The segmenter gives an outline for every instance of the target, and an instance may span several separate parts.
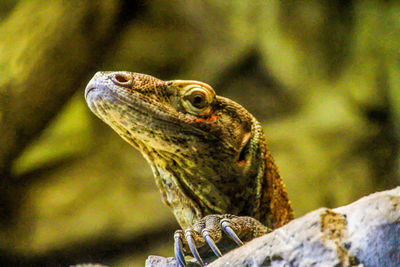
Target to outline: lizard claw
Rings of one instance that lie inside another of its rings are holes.
[[[183,235],[181,230],[177,230],[174,235],[174,248],[175,256],[177,260],[178,264],[178,266],[187,266],[187,264],[184,257],[183,252],[182,237]]]
[[[217,257],[221,257],[222,255],[221,251],[219,250],[214,241],[210,235],[209,230],[207,229],[203,229],[202,232],[203,237],[211,249]]]
[[[236,234],[234,230],[232,229],[230,220],[228,219],[222,219],[220,223],[221,225],[222,230],[239,246],[242,246],[243,244],[243,243],[240,239]]]
[[[185,236],[189,246],[190,250],[191,251],[193,255],[201,266],[204,266],[204,263],[196,247],[195,243],[193,239],[193,235],[192,230],[189,229],[185,231]]]
[[[225,252],[229,251],[234,245],[230,239],[231,239],[239,246],[243,246],[242,237],[244,241],[248,241],[255,237],[268,233],[270,230],[255,219],[247,216],[238,216],[227,214],[216,214],[212,215],[208,215],[203,218],[184,231],[180,230],[176,230],[174,237],[174,244],[175,256],[178,263],[179,267],[187,266],[185,259],[184,251],[191,251],[191,253],[197,262],[202,266],[218,257],[222,256],[221,250]],[[230,238],[224,238],[224,233]]]

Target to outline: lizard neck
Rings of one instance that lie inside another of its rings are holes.
[[[205,216],[211,214],[230,214],[255,217],[265,224],[272,228],[276,228],[290,221],[293,217],[291,206],[283,183],[273,159],[265,143],[264,135],[260,125],[254,118],[252,130],[252,135],[244,148],[242,157],[244,162],[238,165],[237,161],[232,161],[232,156],[228,155],[223,160],[219,154],[219,160],[212,165],[212,161],[206,159],[214,153],[218,153],[218,149],[210,154],[208,150],[205,156],[199,151],[195,153],[183,154],[158,151],[143,145],[138,148],[150,164],[154,174],[156,183],[161,193],[164,203],[171,209],[182,228],[186,229]]]

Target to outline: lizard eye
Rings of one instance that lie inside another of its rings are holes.
[[[185,98],[187,100],[191,103],[192,106],[198,109],[202,109],[206,107],[209,103],[208,103],[206,94],[203,90],[195,89],[190,92],[189,91],[189,95],[186,95]]]
[[[170,88],[171,94],[175,100],[171,101],[179,105],[178,111],[182,111],[182,107],[187,113],[197,116],[201,116],[206,117],[211,115],[213,104],[215,100],[216,94],[212,87],[202,82],[191,80],[175,80],[167,82],[167,88]]]
[[[190,88],[184,93],[183,98],[183,105],[186,110],[190,113],[196,115],[206,115],[210,112],[211,108],[211,104],[213,100],[214,96],[214,94],[213,94],[204,88],[196,86]]]

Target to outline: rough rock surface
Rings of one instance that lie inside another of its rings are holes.
[[[400,186],[394,189],[369,195],[349,205],[334,209],[322,208],[309,213],[266,235],[256,239],[239,248],[232,251],[207,266],[213,267],[220,266],[400,266]],[[146,267],[157,266],[178,266],[173,258],[165,258],[157,256],[149,256],[146,262]]]

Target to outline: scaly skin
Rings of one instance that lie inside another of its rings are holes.
[[[224,239],[224,232],[234,238],[236,233],[238,237],[235,242],[248,241],[285,224],[293,218],[293,212],[285,189],[273,159],[266,146],[263,132],[259,123],[248,111],[238,104],[226,98],[218,96],[210,86],[201,82],[176,80],[170,81],[163,81],[148,75],[128,72],[97,72],[89,83],[84,94],[90,109],[101,119],[110,126],[125,140],[141,152],[151,166],[164,203],[170,207],[183,230],[175,231],[175,251],[179,265],[186,265],[182,250],[190,250],[200,264],[204,263],[202,257],[208,261],[212,259],[210,246],[218,257],[220,253],[215,243],[224,251],[230,250],[229,241]]]

